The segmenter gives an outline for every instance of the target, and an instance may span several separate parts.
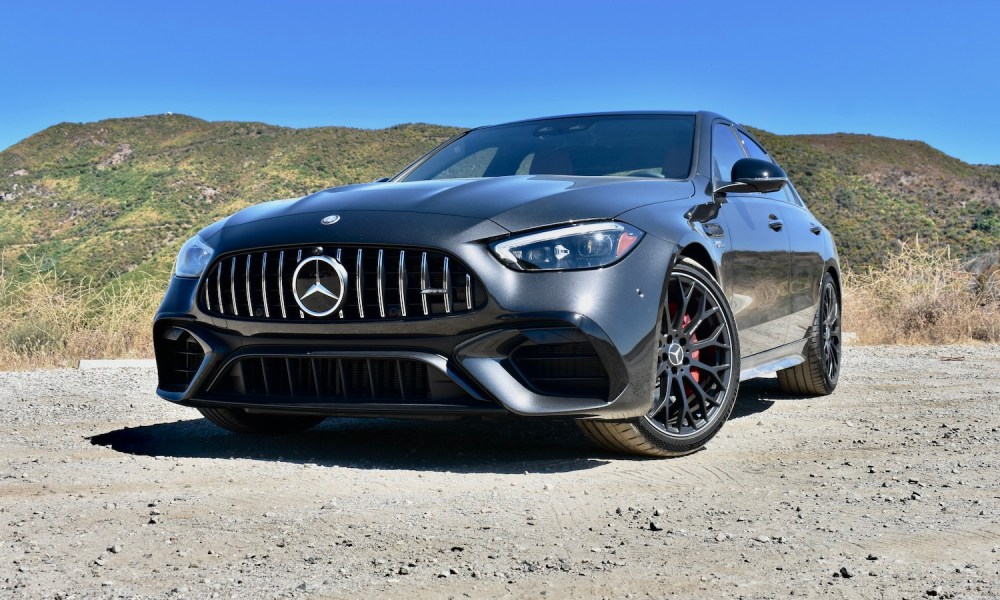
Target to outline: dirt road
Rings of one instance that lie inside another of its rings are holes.
[[[195,413],[155,398],[155,373],[139,369],[0,373],[0,596],[34,598],[106,597],[233,598],[261,597],[560,598],[832,597],[841,598],[1000,598],[1000,347],[848,348],[842,381],[835,395],[817,400],[780,395],[772,378],[744,383],[735,414],[705,451],[675,460],[622,459],[591,448],[572,423],[544,421],[449,422],[334,420],[304,435],[274,439],[244,438],[215,429]]]

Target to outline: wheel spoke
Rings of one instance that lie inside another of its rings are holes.
[[[691,336],[706,319],[714,315],[719,311],[719,307],[714,307],[707,311],[703,311],[697,320],[692,320],[690,324],[685,328],[684,333],[687,336]],[[703,305],[705,301],[703,297]]]
[[[706,404],[706,399],[710,404],[711,401],[700,385],[689,373],[685,373],[683,377],[690,382],[692,389],[697,397],[701,411],[703,421],[707,422],[708,418],[709,407]]]
[[[669,404],[670,394],[670,388],[672,384],[673,374],[668,370],[665,377],[659,379],[660,383],[659,387],[657,389],[658,395],[658,399],[657,403],[649,414],[654,417]]]
[[[839,320],[839,309],[836,302],[832,302],[827,312],[825,321],[828,326],[833,329],[835,325]]]
[[[695,343],[689,344],[690,351],[700,350],[709,347],[720,347],[728,350],[730,347],[729,343],[717,341],[725,329],[725,323],[720,323],[713,332],[713,333]]]
[[[679,286],[681,291],[682,303],[677,312],[674,318],[677,322],[673,325],[674,331],[683,331],[683,319],[687,312],[690,301],[695,291],[695,285],[692,281],[690,285],[689,290],[685,295],[683,284],[679,282]]]
[[[714,366],[710,366],[699,360],[691,360],[690,366],[699,369],[699,371],[706,373],[712,376],[720,387],[724,388],[725,384],[719,372],[729,369],[730,364],[722,364]]]

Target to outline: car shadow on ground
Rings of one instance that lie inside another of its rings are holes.
[[[119,429],[90,437],[91,443],[136,456],[165,456],[177,458],[230,458],[368,469],[389,469],[475,473],[554,473],[584,470],[600,466],[612,459],[627,460],[631,457],[611,454],[592,445],[572,421],[560,419],[468,419],[437,421],[398,419],[363,419],[342,418],[328,420],[316,428],[299,434],[280,436],[248,436],[226,432],[204,419],[186,420]],[[777,394],[777,384],[743,382],[731,419],[743,418],[767,410],[772,404],[769,400]]]

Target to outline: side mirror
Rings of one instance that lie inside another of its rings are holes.
[[[715,189],[715,194],[728,192],[739,193],[767,193],[777,191],[783,188],[788,181],[787,176],[781,168],[774,164],[764,160],[748,158],[739,159],[733,166],[730,183],[726,183]]]

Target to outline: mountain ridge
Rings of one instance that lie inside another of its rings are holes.
[[[110,280],[129,273],[160,273],[168,268],[180,243],[199,228],[242,207],[270,199],[300,196],[320,189],[392,175],[430,149],[459,132],[460,128],[422,123],[402,124],[378,130],[331,126],[298,129],[253,122],[209,121],[186,115],[166,114],[53,125],[0,152],[0,246],[5,265],[32,259],[75,280],[90,277]],[[935,243],[951,245],[960,255],[971,258],[995,250],[1000,242],[1000,166],[969,165],[922,142],[859,134],[779,135],[752,129],[790,176],[812,210],[834,232],[844,262],[856,267],[875,264],[900,241],[918,236]]]

